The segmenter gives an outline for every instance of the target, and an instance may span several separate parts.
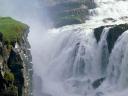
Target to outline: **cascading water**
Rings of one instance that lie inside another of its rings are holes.
[[[107,39],[106,41],[109,30],[109,28],[105,28],[102,33],[101,35],[101,39],[99,43],[98,44],[99,48],[98,51],[99,49],[99,54],[101,54],[97,57],[99,57],[99,62],[98,63],[102,65],[100,65],[101,67],[100,66],[101,73],[102,75],[106,75],[106,71],[108,60],[109,53],[108,50]]]
[[[3,0],[5,1],[0,0],[0,10],[2,10],[0,15],[5,16],[11,16],[24,21],[31,26],[31,31],[29,39],[32,47],[32,51],[34,66],[34,72],[40,77],[34,76],[35,83],[34,96],[127,96],[128,92],[128,77],[127,72],[128,62],[127,57],[128,59],[128,48],[127,50],[128,44],[128,31],[125,31],[117,40],[113,47],[111,52],[109,52],[107,38],[111,29],[114,27],[112,26],[110,27],[106,26],[103,30],[98,43],[96,39],[94,33],[94,29],[101,26],[110,25],[121,24],[127,23],[128,19],[128,0],[94,0],[97,5],[95,9],[89,9],[90,15],[89,20],[87,20],[85,24],[74,25],[66,26],[61,28],[49,30],[47,33],[40,33],[45,30],[41,28],[44,24],[40,21],[42,20],[42,16],[38,1],[34,0],[30,1],[18,0]],[[23,9],[20,11],[19,13],[19,9]],[[8,9],[9,6],[9,11]],[[42,37],[43,34],[43,39]]]
[[[122,34],[116,42],[114,47],[109,57],[108,47],[106,39],[109,31],[112,27],[104,28],[104,29],[102,33],[101,38],[98,44],[97,43],[94,36],[93,31],[93,29],[91,29],[87,30],[87,28],[83,29],[83,28],[77,26],[73,26],[71,27],[67,26],[60,29],[55,29],[51,34],[50,32],[48,36],[53,35],[50,37],[55,39],[50,42],[52,48],[48,49],[49,50],[51,55],[52,55],[50,59],[46,60],[47,61],[49,60],[43,69],[41,68],[44,71],[40,71],[42,72],[43,82],[43,92],[45,92],[52,95],[53,96],[116,96],[126,96],[126,92],[122,93],[113,93],[113,92],[127,88],[127,62],[128,64],[127,57],[127,50],[128,42],[127,44],[128,33],[127,31]],[[100,84],[94,84],[95,81],[99,82],[96,80],[102,80]],[[103,84],[101,84],[104,78],[105,78]],[[46,56],[49,54],[43,54]],[[120,95],[123,94],[125,95]]]
[[[117,41],[115,46],[110,57],[110,60],[108,68],[108,79],[110,79],[111,83],[114,84],[120,88],[127,88],[128,86],[127,77],[128,79],[127,72],[127,65],[128,67],[127,63],[128,64],[127,58],[128,54],[127,53],[128,49],[127,51],[128,44],[127,40],[128,36],[128,32],[127,30],[124,34],[123,33],[121,37],[120,35],[120,37]]]
[[[45,68],[40,67],[38,70],[38,73],[41,69],[40,74],[42,73],[43,81],[43,92],[45,92],[54,96],[83,96],[89,94],[93,91],[93,87],[97,87],[99,85],[95,86],[96,85],[92,86],[93,82],[98,79],[101,78],[105,77],[108,73],[104,71],[107,70],[108,57],[109,55],[106,38],[110,28],[105,27],[102,33],[101,38],[98,44],[97,43],[94,34],[93,29],[85,28],[82,27],[77,25],[78,26],[69,26],[58,29],[55,29],[51,31],[53,32],[49,32],[48,37],[49,35],[51,39],[50,42],[46,40],[45,44],[48,44],[53,46],[46,50],[44,48],[44,51],[46,51],[46,55],[45,53],[42,55],[47,56],[52,55],[50,56],[52,57],[44,59],[49,62],[46,62],[43,67]]]
[[[97,6],[95,9],[91,9],[90,11],[90,15],[92,15],[91,18],[91,19],[96,20],[102,20],[106,18],[112,18],[117,20],[122,17],[128,16],[128,10],[127,12],[128,8],[127,5],[128,7],[128,1],[124,0],[94,0]]]
[[[111,52],[109,52],[107,39],[109,34],[108,34],[113,27],[105,27],[102,32],[98,44],[94,35],[94,29],[100,26],[111,25],[118,24],[127,23],[128,17],[127,19],[128,11],[128,1],[124,0],[103,0],[105,1],[99,0],[95,0],[97,7],[94,9],[89,10],[90,12],[90,16],[89,20],[87,20],[85,24],[67,26],[57,29],[50,30],[47,36],[52,39],[47,41],[47,37],[44,43],[45,44],[49,44],[44,46],[49,49],[47,49],[43,48],[43,56],[45,56],[47,62],[43,63],[43,65],[39,65],[44,67],[36,68],[38,69],[37,73],[41,74],[42,80],[42,92],[48,94],[48,96],[127,96],[128,91],[127,86],[128,82],[127,79],[128,77],[126,73],[127,73],[127,66],[128,62],[126,58],[127,58],[128,54],[127,53],[127,45],[128,47],[127,40],[128,33],[127,31],[125,32],[119,37],[114,45],[114,47]],[[119,7],[123,5],[123,8]],[[46,58],[46,57],[50,55],[50,57]]]

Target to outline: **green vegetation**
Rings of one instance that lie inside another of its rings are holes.
[[[15,20],[10,17],[0,17],[0,31],[3,35],[3,40],[9,42],[17,41],[21,39],[23,32],[29,27],[27,25]]]
[[[5,71],[4,78],[5,80],[10,81],[14,81],[14,77],[13,73],[12,73],[8,71],[6,73]]]

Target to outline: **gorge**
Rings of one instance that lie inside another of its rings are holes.
[[[10,16],[27,24],[30,26],[30,31],[28,39],[31,45],[31,51],[33,59],[33,68],[34,72],[33,77],[33,94],[27,96],[35,95],[33,96],[127,96],[128,92],[128,77],[127,73],[128,67],[128,6],[128,0],[81,0],[81,2],[78,0],[30,0],[27,1],[23,0],[13,0],[13,4],[11,0],[6,0],[4,1],[0,0],[0,12],[1,10],[0,16]],[[44,10],[44,6],[47,6],[49,13],[45,14]],[[44,2],[50,4],[42,5]],[[49,17],[53,16],[50,21]]]

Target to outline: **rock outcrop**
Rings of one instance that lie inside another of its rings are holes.
[[[84,23],[86,19],[87,19],[89,14],[88,10],[94,8],[95,6],[95,4],[93,0],[70,0],[64,1],[58,0],[54,0],[52,1],[53,5],[49,6],[48,7],[49,11],[48,9],[50,15],[54,22],[54,26],[56,27],[60,27],[65,25],[69,25],[76,24]],[[50,0],[46,1],[48,2]],[[50,2],[49,4],[51,4]]]
[[[32,88],[31,83],[30,83],[32,79],[32,59],[30,51],[30,46],[27,39],[28,34],[29,30],[29,27],[26,25],[9,17],[0,17],[0,96],[31,96]]]
[[[107,27],[111,27],[108,33],[107,37],[107,41],[108,45],[109,53],[111,53],[113,47],[116,41],[121,34],[127,30],[128,30],[128,24],[121,24],[117,25],[112,25],[102,26],[94,29],[94,34],[96,38],[97,42],[99,42],[100,38],[104,28]]]

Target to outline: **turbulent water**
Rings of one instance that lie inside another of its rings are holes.
[[[104,25],[109,25],[127,23],[128,19],[128,1],[124,0],[95,0],[97,7],[94,9],[89,10],[90,14],[89,20],[84,24],[67,26],[57,29],[50,30],[45,37],[42,50],[42,64],[38,65],[41,67],[36,66],[35,68],[37,73],[41,74],[42,84],[42,93],[47,94],[49,96],[127,96],[128,92],[128,77],[127,73],[128,65],[128,48],[127,50],[128,44],[128,31],[124,32],[117,40],[110,54],[108,50],[107,38],[109,30],[113,27],[105,27],[101,35],[100,41],[97,43],[96,39],[94,35],[94,28]]]
[[[99,42],[98,44],[96,40],[93,32],[93,28],[89,29],[84,26],[84,27],[81,25],[77,26],[67,26],[59,29],[55,29],[48,33],[48,35],[50,40],[44,42],[45,46],[45,48],[41,49],[44,51],[43,56],[45,57],[45,61],[46,61],[43,66],[43,69],[42,67],[38,68],[38,72],[41,74],[43,85],[42,91],[45,93],[50,94],[50,96],[127,96],[127,92],[128,84],[127,77],[128,79],[127,72],[128,62],[127,60],[128,52],[127,48],[128,44],[127,39],[128,41],[128,31],[124,32],[118,39],[115,44],[113,49],[112,50],[111,54],[109,54],[108,49],[107,41],[106,40],[108,33],[111,28],[112,27],[106,27],[103,31]],[[94,82],[98,80],[104,80],[104,81],[95,86]],[[126,89],[125,93],[122,91]]]
[[[90,15],[89,21],[88,19],[85,24],[65,26],[61,28],[56,29],[52,29],[45,33],[46,29],[42,26],[48,25],[45,23],[44,25],[42,14],[42,8],[37,0],[27,0],[29,1],[21,0],[3,0],[5,1],[0,0],[0,8],[1,12],[0,15],[5,16],[11,16],[20,20],[21,20],[30,25],[31,29],[29,40],[31,44],[32,48],[32,52],[34,65],[34,71],[36,75],[34,75],[34,96],[127,96],[128,92],[128,77],[127,73],[128,65],[128,35],[128,31],[124,32],[117,40],[111,53],[109,53],[107,41],[108,32],[113,27],[108,27],[104,28],[100,39],[98,43],[94,35],[94,29],[100,26],[107,25],[112,24],[110,25],[126,23],[128,22],[128,0],[94,0],[97,5],[95,9],[89,9]]]

